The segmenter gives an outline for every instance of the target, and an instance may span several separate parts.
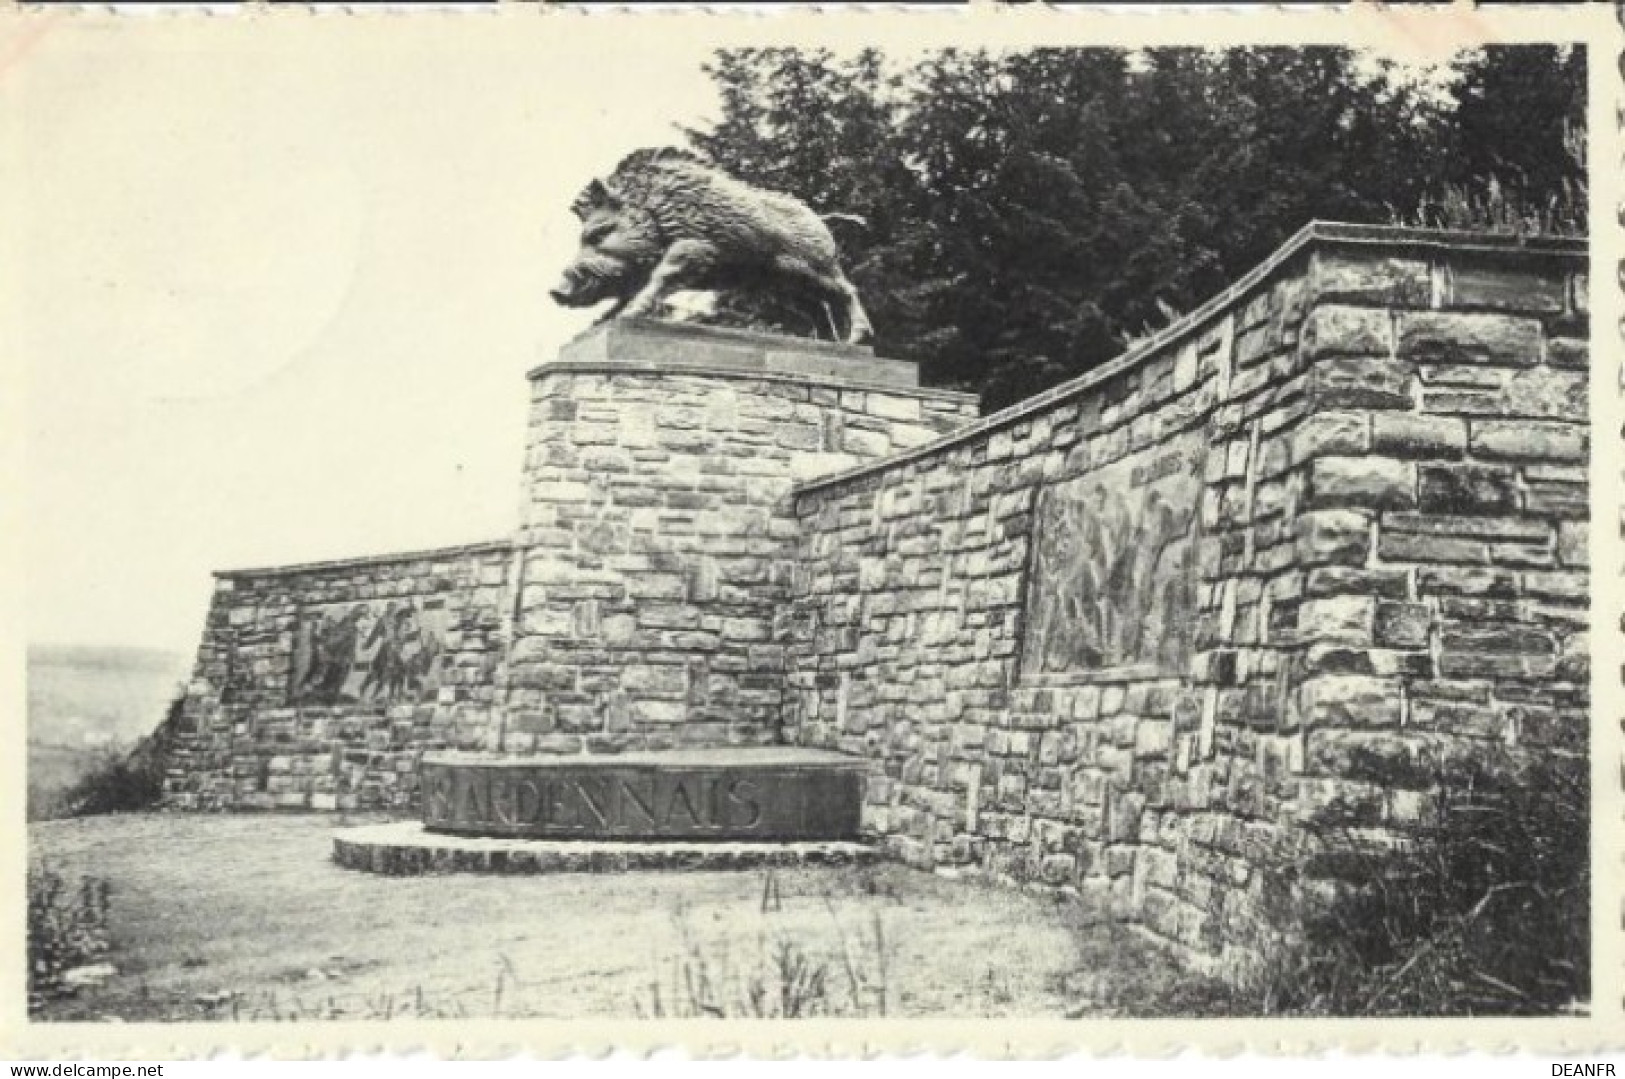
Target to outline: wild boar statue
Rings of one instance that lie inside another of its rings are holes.
[[[773,289],[822,304],[836,322],[831,332],[854,344],[868,343],[873,331],[856,291],[839,266],[836,243],[824,219],[798,199],[741,182],[684,151],[664,148],[639,150],[625,157],[608,178],[591,180],[570,207],[582,223],[580,249],[550,294],[561,306],[586,307],[610,299],[615,302],[602,318],[649,316],[676,290]]]

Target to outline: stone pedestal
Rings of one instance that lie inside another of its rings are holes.
[[[975,418],[975,401],[967,395],[920,389],[915,366],[842,345],[665,324],[616,321],[585,334],[530,374],[532,397],[520,526],[511,573],[511,631],[499,724],[480,739],[485,753],[426,754],[419,767],[423,821],[341,833],[334,841],[339,864],[390,874],[455,870],[509,872],[799,864],[873,857],[858,837],[868,764],[857,757],[780,745],[787,619],[800,532],[789,499],[792,486],[931,441]]]
[[[668,323],[616,320],[583,334],[530,374],[532,403],[523,486],[513,630],[503,724],[490,748],[507,753],[588,753],[778,742],[784,654],[780,619],[790,594],[797,526],[786,497],[795,483],[837,472],[934,439],[973,419],[976,405],[970,396],[920,388],[914,363],[877,358],[866,348]]]
[[[569,757],[441,754],[426,756],[420,767],[426,830],[444,834],[580,840],[789,841],[854,839],[858,833],[865,762],[858,758],[795,747],[743,747],[718,749]]]
[[[595,841],[459,836],[428,831],[420,822],[400,821],[342,829],[334,833],[333,860],[345,868],[389,876],[434,875],[455,872],[512,875],[550,874],[566,872],[611,873],[661,870],[682,872],[860,864],[879,860],[882,852],[872,845],[844,840],[727,842],[707,841]]]

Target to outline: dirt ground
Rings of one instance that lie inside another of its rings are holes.
[[[973,882],[947,880],[895,865],[742,872],[640,872],[612,875],[381,877],[341,869],[330,862],[332,815],[223,816],[143,814],[36,823],[30,827],[31,853],[71,879],[88,874],[111,882],[111,956],[119,973],[72,998],[51,1002],[40,1019],[196,1019],[379,1018],[409,1015],[550,1018],[717,1015],[1061,1016],[1088,1008],[1084,988],[1110,945],[1078,904]]]

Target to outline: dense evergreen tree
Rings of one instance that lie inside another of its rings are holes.
[[[1243,273],[1310,220],[1408,221],[1439,192],[1503,174],[1521,199],[1539,200],[1584,178],[1581,166],[1563,154],[1565,128],[1584,130],[1584,54],[1518,46],[1464,57],[1450,82],[1405,74],[1341,48],[1167,50],[1043,49],[1004,55],[950,50],[929,55],[906,69],[891,68],[872,50],[846,59],[811,49],[723,51],[707,69],[721,94],[722,115],[715,127],[688,133],[697,149],[737,176],[798,195],[822,212],[860,216],[832,224],[875,323],[882,352],[921,360],[928,382],[981,391],[986,408],[1005,405],[1103,362]],[[714,319],[813,332],[818,316],[747,297],[731,298]]]
[[[1584,132],[1586,116],[1586,55],[1583,49],[1541,45],[1489,49],[1473,54],[1458,66],[1461,78],[1455,90],[1451,181],[1467,184],[1492,176],[1537,201],[1548,199],[1569,184],[1584,182],[1583,157],[1576,157],[1572,134]]]

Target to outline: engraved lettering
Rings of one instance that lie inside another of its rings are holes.
[[[675,783],[661,823],[668,828],[672,826],[680,807],[693,827],[698,828],[700,824],[700,819],[689,793],[684,784],[683,780],[680,776]]]
[[[791,838],[828,831],[846,833],[856,827],[855,814],[843,814],[843,803],[860,798],[847,773],[829,774],[791,767],[753,765],[658,768],[604,761],[577,763],[434,765],[423,769],[421,794],[425,822],[433,829],[479,834],[577,838]]]
[[[736,777],[727,784],[726,792],[729,802],[736,807],[744,809],[743,819],[735,818],[729,822],[733,827],[756,828],[762,820],[762,810],[760,802],[754,797],[758,787],[752,780],[742,777]]]
[[[488,818],[487,799],[482,799],[482,789],[488,780],[488,776],[482,772],[474,772],[468,776],[462,786],[459,819],[467,823],[484,823]]]
[[[625,811],[627,806],[634,806],[643,816],[651,827],[656,823],[654,806],[656,799],[654,775],[649,775],[647,779],[646,791],[640,792],[631,779],[623,779],[620,785],[621,795],[622,823],[629,823],[626,819],[628,815]]]
[[[541,792],[533,781],[526,779],[516,784],[516,792],[515,796],[517,820],[522,823],[529,823],[538,820],[543,803]]]
[[[428,818],[434,821],[444,821],[451,815],[451,801],[452,781],[449,775],[438,773],[430,784]]]
[[[589,780],[578,780],[575,785],[576,793],[581,803],[585,808],[597,821],[600,827],[610,827],[610,818],[607,813],[608,798],[606,789],[600,788],[596,798],[589,791]],[[587,822],[583,819],[583,826]]]
[[[570,818],[565,811],[568,807],[563,797],[566,790],[566,783],[561,782],[548,785],[548,797],[546,801],[550,822],[555,828],[579,831],[584,827],[580,820]]]
[[[511,826],[517,823],[516,806],[516,792],[512,782],[507,776],[492,782],[490,789],[490,801],[492,814],[496,822],[503,825]]]
[[[711,828],[719,830],[725,827],[722,804],[722,792],[723,784],[720,776],[707,776],[701,781],[705,784],[706,825]]]

